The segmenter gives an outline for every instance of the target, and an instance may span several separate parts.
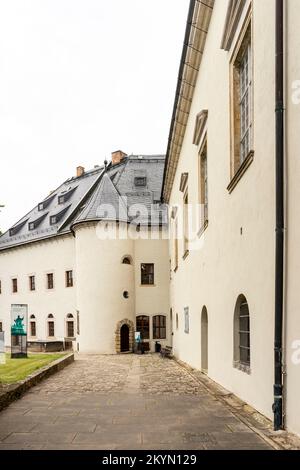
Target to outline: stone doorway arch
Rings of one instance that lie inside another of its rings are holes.
[[[125,319],[118,322],[116,327],[115,334],[115,343],[116,353],[121,353],[122,351],[121,345],[122,347],[121,340],[121,332],[123,325],[127,326],[129,330],[129,346],[128,351],[131,352],[133,351],[134,341],[134,333],[135,331],[134,324],[131,320],[127,319]],[[124,330],[123,333],[124,335]]]

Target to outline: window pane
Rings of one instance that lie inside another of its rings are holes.
[[[249,332],[250,328],[250,320],[249,316],[245,317],[240,317],[240,331]]]
[[[166,317],[162,315],[158,315],[153,317],[153,339],[165,339],[166,337]]]
[[[138,316],[136,320],[136,327],[137,331],[141,333],[141,338],[144,339],[149,339],[149,317],[147,316]]]
[[[30,335],[34,337],[35,335],[36,337],[36,323],[34,322],[30,322]]]
[[[50,337],[54,337],[54,323],[55,322],[51,321],[49,322],[48,323],[48,336]]]
[[[74,322],[72,321],[68,321],[67,324],[67,336],[70,337],[74,337]]]
[[[141,284],[144,285],[153,285],[154,283],[154,265],[153,263],[149,264],[144,263],[142,264],[141,265]]]
[[[250,365],[250,349],[246,349],[240,348],[240,361],[241,363],[246,365]]]

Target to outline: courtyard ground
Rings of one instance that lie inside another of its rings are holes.
[[[0,388],[1,390],[1,385],[10,384],[20,381],[24,379],[29,375],[41,368],[62,357],[65,355],[61,353],[45,354],[37,353],[39,354],[28,354],[28,358],[11,359],[10,354],[6,354],[6,359],[4,364],[0,364]]]
[[[60,372],[34,387],[19,400],[0,413],[0,450],[7,449],[160,449],[166,450],[203,449],[270,449],[269,445],[233,414],[198,381],[190,373],[175,362],[152,354],[140,356],[127,354],[115,356],[78,355],[75,362]]]

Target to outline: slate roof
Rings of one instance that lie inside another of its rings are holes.
[[[136,156],[132,155],[124,158],[118,165],[109,164],[106,170],[103,166],[85,172],[82,176],[71,178],[66,181],[36,206],[12,227],[0,237],[0,250],[2,250],[71,232],[74,225],[87,221],[96,220],[116,220],[130,222],[138,216],[137,223],[141,225],[149,225],[150,210],[152,216],[151,221],[152,225],[167,224],[167,208],[160,203],[160,198],[165,160],[165,155]],[[142,181],[145,185],[137,186],[135,178],[147,178]],[[34,221],[37,226],[32,229]]]

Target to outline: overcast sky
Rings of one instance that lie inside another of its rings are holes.
[[[190,0],[0,0],[0,204],[7,206],[0,212],[0,229],[6,230],[66,179],[74,175],[76,166],[81,165],[88,169],[110,157],[112,151],[120,149],[127,153],[142,154],[165,153],[171,117],[188,8]]]

